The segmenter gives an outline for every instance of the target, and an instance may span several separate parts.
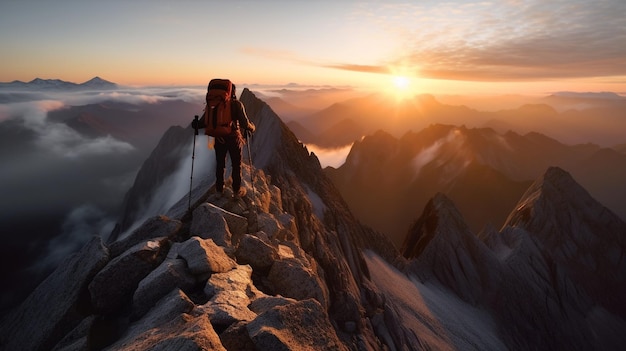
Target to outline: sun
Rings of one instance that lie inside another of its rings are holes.
[[[395,97],[398,102],[403,101],[406,99],[413,97],[414,92],[415,94],[414,88],[412,85],[412,80],[410,76],[402,75],[392,75],[391,78],[391,90],[388,92]]]
[[[394,76],[393,79],[393,83],[395,87],[399,90],[405,90],[409,89],[411,81],[410,80],[407,76]]]

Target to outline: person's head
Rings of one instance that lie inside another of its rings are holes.
[[[236,87],[234,83],[232,83],[231,99],[236,99]]]

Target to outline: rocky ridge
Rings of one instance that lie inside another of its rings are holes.
[[[368,299],[367,269],[360,248],[373,248],[384,256],[395,257],[397,253],[385,238],[358,223],[321,171],[317,158],[306,150],[271,111],[247,90],[241,97],[259,131],[253,141],[255,167],[245,166],[245,187],[252,190],[249,173],[254,172],[254,191],[238,201],[211,194],[211,184],[202,181],[193,191],[193,213],[186,213],[186,197],[166,214],[152,217],[129,235],[105,244],[98,236],[70,260],[63,263],[26,301],[7,318],[1,342],[6,348],[71,350],[76,349],[239,349],[318,349],[341,350],[351,348],[376,350],[382,347],[367,316],[377,309]],[[59,315],[34,332],[26,326],[39,315]],[[73,295],[57,295],[65,289],[72,289]],[[48,303],[52,294],[63,303]],[[66,281],[73,281],[72,286],[62,288]],[[77,264],[86,271],[74,271]],[[143,188],[150,192],[150,181]],[[162,141],[169,145],[170,137]]]
[[[413,225],[403,245],[403,254],[410,259],[405,269],[407,274],[416,276],[421,283],[441,284],[471,305],[487,311],[498,324],[498,333],[507,346],[514,349],[546,348],[556,350],[620,349],[626,340],[626,327],[623,297],[626,293],[625,286],[626,223],[591,197],[568,173],[557,167],[550,167],[526,192],[499,232],[492,227],[475,236],[468,230],[463,218],[454,205],[444,194],[438,194],[429,202],[422,215]]]
[[[245,89],[241,99],[258,130],[251,142],[253,165],[244,165],[244,184],[249,194],[237,200],[227,188],[223,197],[213,193],[211,181],[200,181],[191,194],[191,213],[186,196],[164,214],[155,214],[128,235],[106,243],[98,236],[67,260],[18,307],[1,321],[0,349],[47,350],[307,350],[536,349],[545,348],[561,350],[618,349],[625,343],[626,318],[619,304],[624,293],[624,239],[626,223],[597,202],[564,171],[552,167],[530,187],[500,232],[492,227],[475,236],[452,201],[440,193],[432,198],[412,227],[403,246],[404,259],[383,236],[358,222],[320,167],[317,158],[302,145],[266,104]],[[158,186],[145,171],[144,192],[153,192]],[[147,170],[154,164],[155,160],[146,163]]]

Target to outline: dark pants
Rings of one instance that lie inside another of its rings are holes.
[[[216,157],[216,190],[221,192],[223,190],[224,182],[224,177],[226,162],[226,158],[227,152],[230,156],[232,167],[232,176],[233,182],[232,187],[235,194],[239,191],[241,184],[241,172],[242,150],[242,144],[240,138],[228,136],[230,137],[216,138],[215,145],[214,145]]]

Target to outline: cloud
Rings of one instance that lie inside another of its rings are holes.
[[[89,139],[82,136],[77,132],[64,124],[58,123],[52,123],[45,126],[39,137],[37,144],[43,149],[49,150],[59,156],[73,159],[85,156],[122,153],[126,153],[135,149],[131,144],[117,140],[110,136]]]
[[[203,181],[207,180],[211,183],[215,181],[215,160],[214,151],[206,146],[208,142],[208,137],[204,135],[199,135],[196,140],[194,157],[192,160],[192,147],[182,150],[178,157],[180,162],[176,170],[162,182],[160,186],[154,191],[146,202],[141,208],[136,220],[125,232],[120,234],[119,238],[124,238],[130,234],[149,218],[153,216],[165,213],[174,205],[189,194],[191,184],[195,188]],[[191,174],[192,162],[194,171],[193,175]],[[231,169],[227,165],[227,172]]]
[[[428,2],[402,6],[386,5],[372,10],[377,13],[375,25],[388,32],[392,38],[400,38],[401,48],[394,56],[377,65],[355,65],[347,62],[332,65],[318,64],[322,66],[345,70],[375,73],[387,73],[390,67],[405,66],[418,68],[418,76],[426,78],[481,81],[530,80],[619,76],[626,76],[626,18],[626,2],[619,0],[609,0],[588,2],[563,0],[547,1],[534,0],[530,1],[510,1],[495,3],[479,2],[475,3],[455,2],[440,4]]]
[[[323,168],[330,166],[330,167],[337,168],[344,164],[353,144],[350,144],[340,148],[323,148],[313,144],[307,144],[306,146],[309,151],[315,154]]]
[[[385,66],[366,65],[350,64],[329,64],[322,67],[337,69],[343,70],[359,72],[368,73],[387,74],[391,73],[389,67]]]
[[[44,257],[38,259],[32,269],[38,272],[42,272],[50,269],[50,267],[56,267],[61,261],[80,249],[84,245],[95,235],[100,235],[105,241],[115,224],[114,219],[109,217],[99,208],[91,204],[85,204],[70,211],[63,221],[61,234],[52,238],[48,243]]]
[[[47,114],[49,111],[61,108],[65,106],[65,102],[54,100],[43,100],[41,101],[22,103],[16,104],[8,114],[22,119],[24,127],[31,130],[36,133],[37,137],[35,144],[39,146],[44,152],[51,152],[59,156],[70,158],[74,158],[85,156],[114,153],[124,153],[134,150],[134,147],[128,143],[117,140],[110,136],[103,137],[92,139],[84,137],[76,131],[65,124],[47,121]]]

